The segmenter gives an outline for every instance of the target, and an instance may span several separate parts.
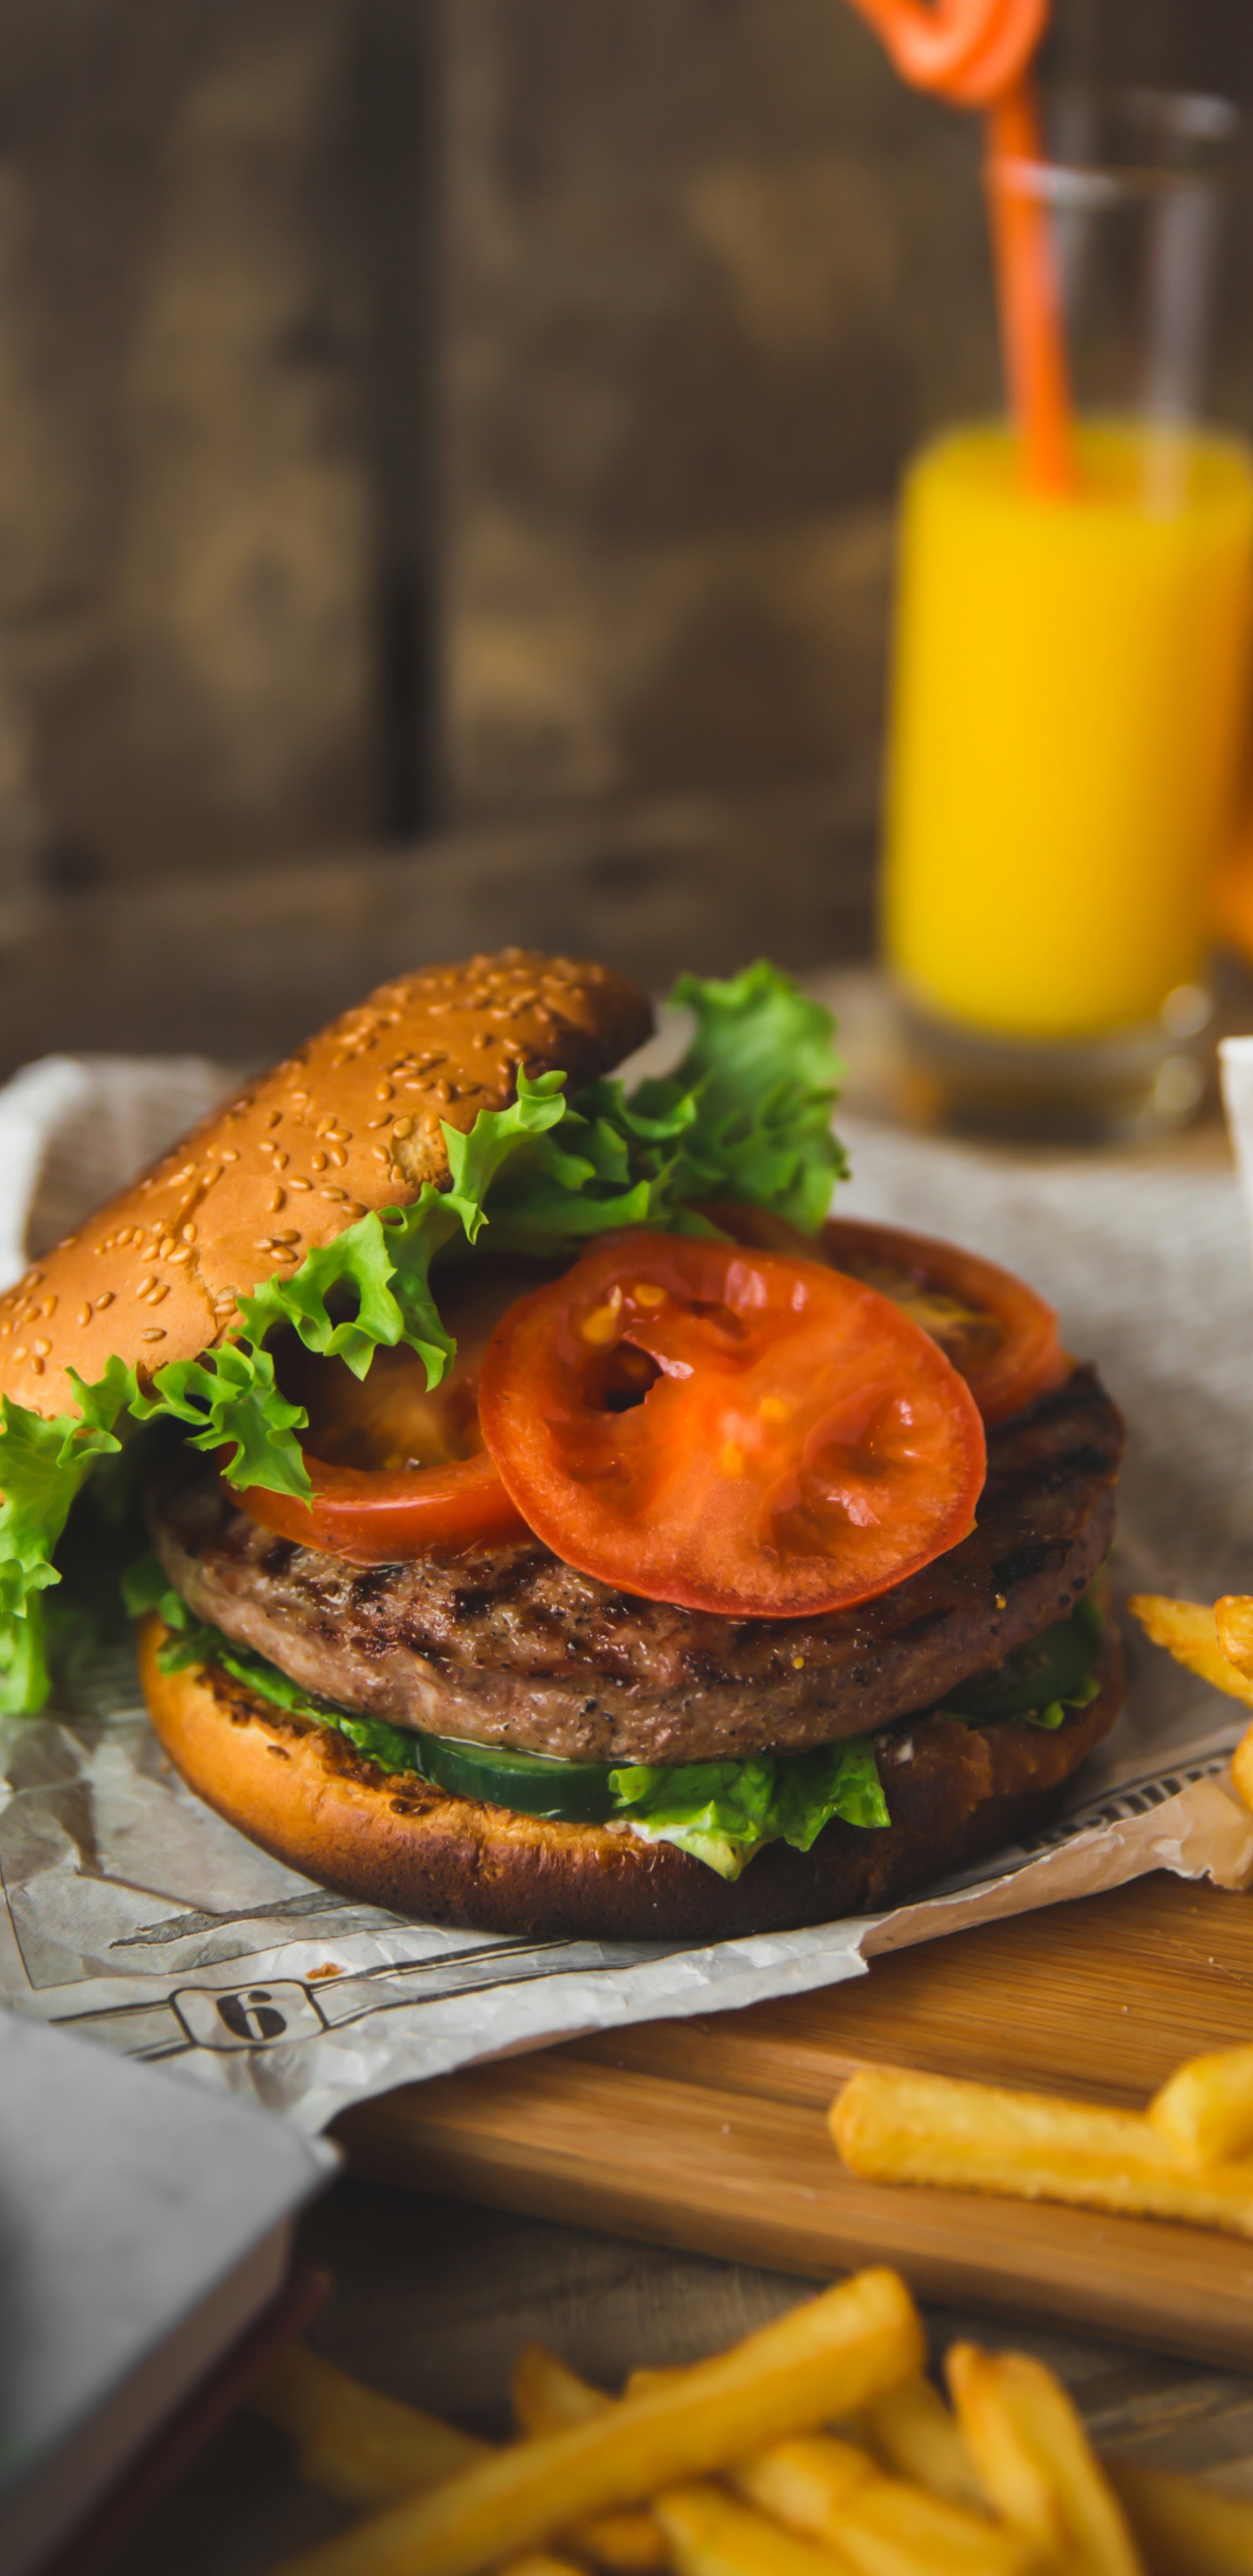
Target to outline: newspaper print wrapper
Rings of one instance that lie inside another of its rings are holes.
[[[130,1654],[97,1659],[66,1706],[0,1724],[0,1999],[114,2048],[245,2093],[316,2131],[348,2103],[398,2084],[596,2029],[741,2005],[860,1975],[875,1955],[980,1921],[1112,1887],[1157,1868],[1239,1889],[1253,1880],[1253,1822],[1227,1785],[1228,1761],[1244,1712],[1181,1672],[1129,1626],[1129,1709],[1076,1785],[1070,1810],[1038,1838],[887,1914],[701,1948],[501,1937],[437,1929],[327,1894],[251,1846],[182,1788],[142,1717]],[[1114,1576],[1118,1593],[1144,1588],[1205,1598],[1253,1584],[1253,1278],[1238,1186],[1218,1145],[1153,1157],[1018,1157],[914,1138],[851,1116],[839,1118],[854,1168],[841,1208],[962,1240],[1025,1273],[1060,1307],[1068,1348],[1095,1358],[1130,1421]],[[11,1275],[209,1105],[227,1084],[226,1070],[205,1064],[56,1058],[28,1069],[0,1093],[0,1268]]]

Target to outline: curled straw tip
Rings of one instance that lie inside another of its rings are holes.
[[[879,0],[850,0],[881,40],[900,76],[912,85],[961,106],[984,109],[988,117],[988,175],[1006,377],[1023,440],[1027,482],[1033,490],[1056,493],[1073,489],[1076,480],[1072,421],[1051,244],[1043,210],[1012,178],[1010,164],[1039,160],[1041,147],[1029,69],[1048,20],[1049,0]]]

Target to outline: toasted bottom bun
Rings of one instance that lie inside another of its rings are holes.
[[[1122,1645],[1112,1620],[1105,1631],[1098,1698],[1051,1732],[1021,1722],[977,1727],[935,1713],[901,1723],[876,1743],[892,1824],[880,1830],[830,1823],[807,1855],[776,1842],[758,1853],[733,1885],[673,1845],[646,1842],[628,1830],[548,1822],[445,1793],[409,1773],[387,1775],[331,1729],[281,1711],[213,1667],[162,1672],[157,1653],[167,1631],[150,1613],[140,1637],[140,1672],[154,1731],[188,1786],[253,1841],[296,1870],[346,1896],[441,1923],[518,1934],[640,1940],[699,1940],[789,1929],[879,1909],[1044,1824],[1086,1754],[1112,1726],[1123,1699]]]

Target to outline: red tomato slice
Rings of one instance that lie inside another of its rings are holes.
[[[305,1464],[315,1491],[312,1505],[256,1487],[231,1497],[261,1526],[301,1544],[364,1566],[397,1563],[436,1550],[456,1552],[529,1535],[488,1452],[440,1466],[386,1474],[333,1465],[305,1453]]]
[[[567,1563],[635,1594],[719,1613],[787,1617],[844,1608],[887,1590],[952,1546],[969,1531],[986,1466],[982,1424],[967,1387],[927,1334],[874,1289],[822,1265],[715,1242],[645,1234],[618,1237],[594,1249],[562,1278],[520,1301],[499,1322],[484,1357],[479,1393],[481,1428],[507,1488],[529,1526]]]
[[[1060,1344],[1056,1311],[1022,1280],[993,1262],[944,1241],[854,1219],[831,1219],[815,1241],[770,1213],[738,1205],[719,1205],[704,1212],[738,1241],[809,1258],[819,1257],[880,1291],[931,1334],[969,1386],[986,1424],[996,1424],[1021,1412],[1067,1378],[1071,1365]]]
[[[1066,1380],[1072,1365],[1061,1347],[1056,1311],[1026,1283],[991,1261],[949,1243],[851,1219],[833,1219],[824,1226],[820,1239],[823,1258],[878,1289],[931,1334],[968,1384],[985,1422],[990,1426],[1015,1416]]]

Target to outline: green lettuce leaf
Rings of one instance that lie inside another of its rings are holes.
[[[151,1396],[136,1390],[129,1409],[138,1422],[169,1418],[190,1428],[190,1446],[212,1453],[227,1446],[231,1451],[223,1471],[240,1489],[253,1484],[307,1498],[312,1491],[294,1432],[308,1423],[304,1409],[284,1399],[276,1383],[272,1358],[264,1349],[241,1342],[230,1342],[200,1361],[170,1363],[156,1375]]]
[[[122,1444],[113,1426],[136,1392],[134,1373],[112,1357],[100,1381],[88,1387],[71,1371],[80,1399],[80,1414],[44,1420],[6,1397],[0,1398],[0,1666],[0,1714],[20,1714],[42,1705],[49,1688],[45,1632],[40,1595],[61,1578],[51,1559],[78,1492],[95,1460],[118,1452]]]
[[[728,982],[681,979],[675,996],[693,1015],[692,1044],[675,1074],[627,1092],[619,1081],[595,1082],[568,1099],[562,1073],[518,1077],[517,1098],[505,1110],[482,1112],[469,1136],[444,1125],[450,1178],[444,1190],[427,1185],[411,1207],[368,1215],[307,1257],[292,1277],[263,1280],[241,1301],[238,1331],[218,1350],[158,1370],[147,1393],[116,1358],[93,1386],[75,1380],[80,1410],[48,1422],[5,1399],[0,1421],[0,1712],[29,1712],[41,1707],[49,1689],[38,1596],[62,1579],[54,1554],[75,1496],[95,1459],[115,1453],[134,1425],[168,1418],[205,1452],[225,1452],[227,1480],[307,1499],[311,1491],[298,1439],[308,1417],[279,1390],[268,1343],[287,1327],[314,1353],[340,1357],[363,1378],[377,1349],[405,1342],[419,1354],[433,1387],[455,1353],[430,1284],[430,1263],[441,1249],[468,1251],[489,1224],[494,1248],[573,1254],[599,1232],[632,1225],[706,1234],[714,1230],[694,1210],[701,1201],[735,1196],[814,1228],[821,1222],[846,1161],[829,1128],[839,1077],[828,1016],[775,968],[760,962]]]
[[[680,977],[672,998],[692,1009],[696,1024],[692,1044],[677,1077],[697,1099],[698,1113],[686,1141],[686,1163],[675,1177],[680,1196],[738,1198],[780,1214],[807,1231],[816,1231],[828,1214],[834,1182],[848,1174],[847,1158],[831,1130],[831,1116],[843,1069],[832,1048],[831,1015],[764,960],[725,982]],[[651,1086],[643,1086],[636,1106],[647,1110]]]
[[[828,1213],[834,1183],[847,1172],[846,1158],[830,1127],[842,1069],[833,1047],[830,1015],[773,966],[761,961],[728,981],[680,978],[672,998],[690,1010],[695,1025],[687,1052],[672,1076],[645,1080],[628,1095],[621,1081],[602,1080],[575,1093],[558,1128],[515,1158],[491,1195],[490,1218],[494,1244],[539,1255],[576,1247],[600,1232],[627,1225],[707,1235],[717,1231],[693,1211],[703,1202],[735,1199],[771,1210],[814,1232]]]
[[[780,1839],[806,1852],[834,1817],[864,1829],[883,1828],[891,1823],[871,1741],[861,1738],[792,1755],[669,1767],[627,1766],[610,1774],[623,1817],[648,1839],[669,1841],[698,1858],[728,1881],[737,1879],[752,1856],[765,1843]]]

